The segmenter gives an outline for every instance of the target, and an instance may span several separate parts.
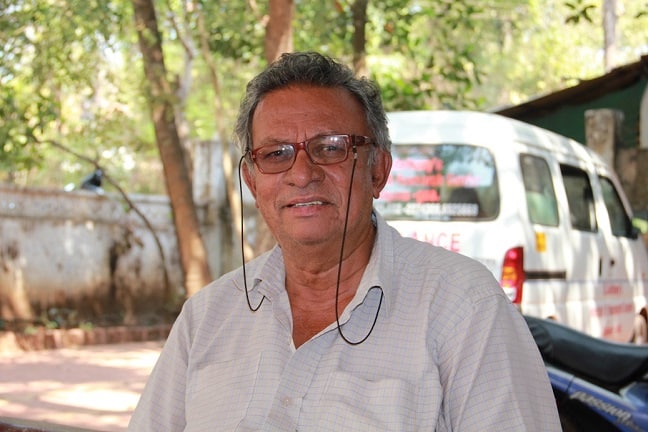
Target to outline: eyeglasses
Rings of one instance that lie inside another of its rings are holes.
[[[298,151],[303,149],[313,164],[320,165],[328,165],[340,163],[347,159],[350,147],[356,147],[375,143],[372,139],[365,136],[341,134],[333,135],[320,135],[298,143],[280,143],[264,146],[248,152],[259,171],[265,174],[274,174],[288,171],[294,164]]]

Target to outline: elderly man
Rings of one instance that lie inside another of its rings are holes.
[[[129,429],[139,431],[413,431],[560,430],[553,395],[538,352],[523,319],[484,266],[468,258],[412,239],[403,238],[374,211],[373,202],[381,193],[391,169],[390,142],[379,90],[372,82],[354,77],[350,69],[318,53],[287,53],[250,82],[235,127],[244,154],[243,177],[278,244],[274,249],[215,281],[188,300],[177,320],[132,419]]]

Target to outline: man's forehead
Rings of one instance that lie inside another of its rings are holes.
[[[260,101],[255,110],[251,120],[252,140],[256,148],[264,143],[281,142],[300,142],[321,134],[354,134],[367,135],[365,116],[361,105],[346,89],[338,87],[290,86],[267,93]]]

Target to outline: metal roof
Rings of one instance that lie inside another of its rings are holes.
[[[561,90],[539,97],[518,105],[493,110],[494,113],[517,119],[530,119],[543,116],[565,105],[577,105],[589,102],[607,94],[632,86],[644,77],[648,77],[648,55],[643,55],[638,62],[617,67],[606,74],[596,78],[581,81],[578,85]]]

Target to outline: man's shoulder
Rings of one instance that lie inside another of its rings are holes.
[[[437,290],[443,291],[445,296],[457,295],[470,302],[476,302],[486,297],[503,295],[502,291],[490,270],[480,262],[474,259],[456,252],[415,239],[403,236],[392,228],[388,231],[391,238],[386,239],[393,252],[390,259],[393,264],[392,271],[399,275],[398,279],[413,287],[419,286],[432,293]]]

